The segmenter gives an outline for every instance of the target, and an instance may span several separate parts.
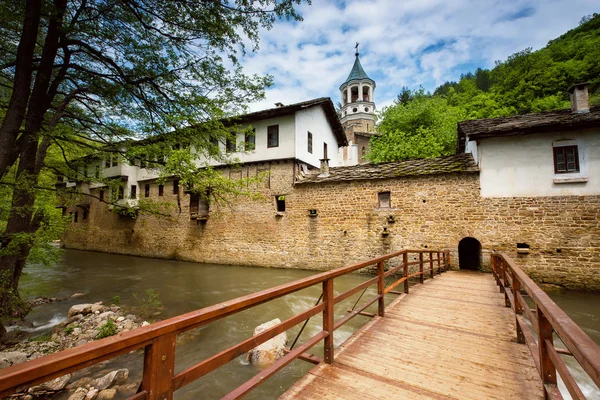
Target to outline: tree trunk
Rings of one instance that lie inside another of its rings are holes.
[[[33,73],[33,59],[36,41],[37,40],[41,14],[41,0],[27,0],[23,30],[17,50],[14,83],[6,115],[0,127],[0,179],[6,172],[16,161],[19,150],[16,146],[16,142],[26,111],[31,89],[31,85]]]
[[[26,102],[27,108],[24,131],[18,141],[19,149],[14,149],[16,141],[9,150],[18,154],[19,160],[10,213],[4,236],[4,246],[8,245],[12,250],[0,257],[0,326],[9,318],[21,318],[30,310],[29,305],[21,299],[17,289],[19,281],[34,240],[33,236],[39,227],[39,223],[32,223],[35,201],[35,188],[39,175],[39,168],[35,167],[44,161],[37,156],[40,133],[43,129],[44,119],[53,99],[49,92],[52,76],[52,70],[57,54],[62,22],[66,6],[66,0],[54,0],[55,11],[51,12],[42,54],[32,90],[27,92]],[[39,0],[28,0],[26,13],[30,12],[29,7]],[[2,158],[0,156],[0,177],[3,172]],[[19,48],[27,38],[24,31]],[[4,327],[0,327],[0,341],[3,337]],[[6,132],[0,130],[0,142]],[[45,153],[46,146],[43,142],[41,152]],[[17,110],[13,110],[13,115],[19,116]],[[18,58],[17,65],[23,60]],[[22,125],[22,116],[18,128]],[[17,91],[13,90],[13,97]]]

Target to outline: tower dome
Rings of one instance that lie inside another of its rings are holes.
[[[376,87],[375,81],[368,77],[362,66],[359,58],[358,43],[357,43],[354,63],[350,72],[345,82],[341,84],[340,88],[341,102],[341,122],[345,132],[348,142],[359,146],[359,158],[362,162],[362,157],[365,153],[368,147],[368,143],[375,130],[375,112],[374,91]]]

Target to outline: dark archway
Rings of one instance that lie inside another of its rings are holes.
[[[459,243],[458,249],[459,257],[459,266],[461,270],[481,270],[481,246],[480,242],[476,239],[471,237],[467,237],[462,239]]]

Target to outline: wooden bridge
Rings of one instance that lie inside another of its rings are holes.
[[[143,377],[137,394],[129,399],[172,399],[175,391],[224,365],[262,343],[320,313],[323,329],[223,398],[239,399],[296,358],[317,364],[307,375],[282,395],[281,399],[349,399],[430,398],[435,399],[562,398],[557,385],[557,371],[573,399],[586,399],[560,356],[573,357],[600,388],[600,349],[506,254],[493,254],[492,260],[493,275],[473,272],[451,271],[449,251],[404,250],[361,263],[322,273],[195,311],[131,331],[0,370],[0,398],[6,397],[24,385],[34,385],[138,349],[144,349]],[[314,285],[322,285],[322,301],[305,311],[174,375],[176,335]],[[358,314],[373,316],[372,320],[335,351],[333,343],[334,331]],[[348,291],[334,295],[334,278],[366,268],[376,271],[376,275]],[[364,290],[375,284],[378,293],[335,322],[334,306]],[[324,344],[323,359],[307,354],[308,350],[322,340]],[[385,296],[388,292],[399,296],[385,308]],[[377,302],[377,314],[368,314],[365,309]]]

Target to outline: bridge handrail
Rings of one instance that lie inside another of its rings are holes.
[[[400,283],[404,283],[404,294],[409,292],[409,278],[419,276],[422,284],[426,271],[433,278],[436,271],[433,263],[437,261],[437,273],[444,271],[450,266],[450,251],[414,250],[401,250],[360,263],[313,275],[309,277],[213,305],[127,332],[72,348],[0,370],[0,398],[4,398],[20,387],[35,385],[141,348],[145,349],[142,383],[137,394],[129,399],[171,399],[174,391],[188,384],[292,327],[319,313],[323,313],[323,330],[230,393],[225,398],[239,398],[295,359],[300,358],[313,362],[320,362],[318,358],[306,355],[305,351],[324,339],[324,362],[333,363],[333,332],[376,301],[378,301],[378,315],[383,317],[385,309],[384,295]],[[323,302],[265,331],[219,353],[173,376],[176,339],[176,335],[264,303],[320,283],[323,285]],[[333,309],[334,305],[373,284],[377,284],[378,294],[335,323]],[[333,279],[371,266],[377,266],[377,276],[337,296],[333,293]],[[384,278],[402,269],[402,277],[385,289]],[[386,272],[383,262],[399,256],[403,257],[402,263]],[[409,266],[419,264],[419,272],[408,275]],[[408,262],[408,254],[418,254],[419,262]],[[423,254],[428,254],[430,259],[424,260]],[[424,267],[427,261],[430,268]]]
[[[586,399],[559,355],[563,354],[572,355],[600,389],[600,347],[535,283],[505,252],[498,252],[491,255],[492,269],[497,283],[500,287],[500,291],[505,294],[505,303],[512,308],[515,313],[517,332],[517,340],[521,343],[527,343],[530,349],[543,382],[547,398],[562,398],[557,386],[556,372],[557,370],[570,394],[575,399]],[[553,341],[553,331],[557,334],[568,350],[564,351],[555,347]],[[524,289],[535,304],[535,310],[530,310],[521,292]],[[538,338],[537,342],[524,321],[523,315],[527,316]]]

